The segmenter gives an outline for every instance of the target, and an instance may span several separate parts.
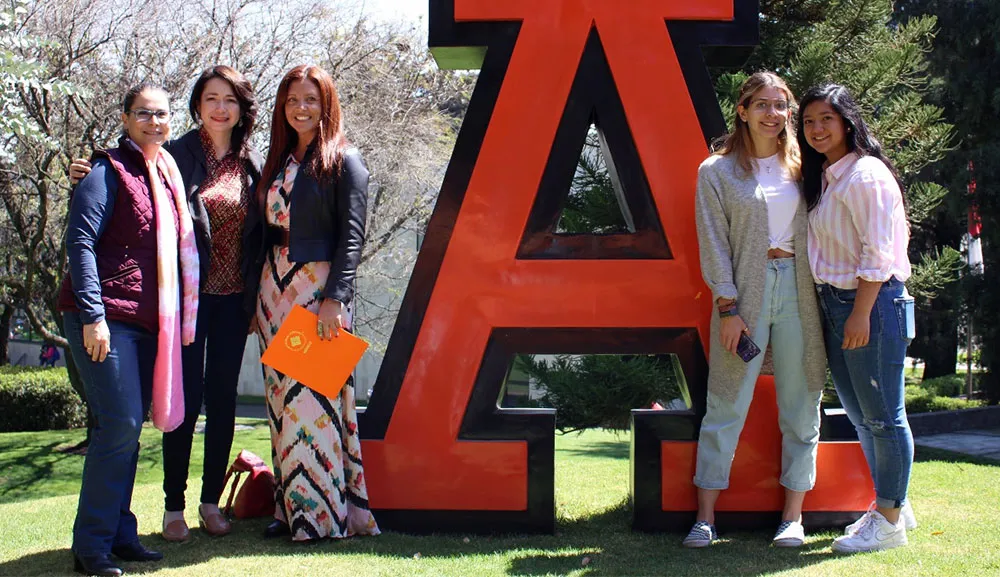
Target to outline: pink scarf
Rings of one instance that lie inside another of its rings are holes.
[[[150,160],[146,162],[153,202],[157,243],[158,325],[157,353],[154,364],[152,404],[152,417],[154,425],[163,432],[169,432],[182,425],[185,415],[181,354],[182,346],[194,342],[197,315],[199,283],[199,262],[192,221],[188,210],[184,185],[175,161],[170,154],[161,149],[155,163]],[[169,190],[164,190],[159,174],[164,176],[169,184]],[[175,223],[171,202],[175,205],[179,223]]]

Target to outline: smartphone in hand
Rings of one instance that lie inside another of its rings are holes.
[[[737,355],[745,362],[749,362],[762,352],[757,345],[750,339],[746,332],[742,332],[737,347]]]

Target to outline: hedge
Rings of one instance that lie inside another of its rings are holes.
[[[13,367],[0,367],[0,432],[13,432],[76,428],[86,426],[86,409],[78,394],[72,388],[65,368]]]
[[[986,405],[985,401],[976,399],[970,400],[955,397],[964,391],[964,375],[948,375],[912,384],[908,383],[904,388],[906,412],[912,414],[940,411],[966,409],[980,407]],[[823,398],[824,407],[829,408],[841,406],[832,382],[828,382],[827,387],[824,391]]]
[[[953,397],[961,395],[965,393],[967,389],[966,374],[953,374],[934,378],[922,380],[919,385],[923,388],[938,396]],[[974,388],[978,388],[979,380],[978,375],[974,375]]]
[[[985,405],[984,401],[975,399],[971,400],[938,395],[932,390],[919,386],[906,386],[905,391],[905,401],[907,413],[919,413],[965,409],[980,407]]]

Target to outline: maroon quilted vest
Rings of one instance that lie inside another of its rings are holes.
[[[118,175],[119,187],[111,217],[96,246],[96,260],[106,318],[137,324],[155,334],[158,328],[157,246],[152,198],[146,168],[140,152],[125,146],[95,153],[95,157],[108,158]],[[79,310],[73,296],[70,275],[66,274],[59,299],[59,310]],[[177,221],[176,208],[171,202],[175,225]]]

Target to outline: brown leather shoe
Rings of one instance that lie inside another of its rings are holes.
[[[166,541],[173,542],[184,542],[188,540],[190,536],[189,528],[184,520],[180,519],[166,524],[162,532],[162,536]]]
[[[232,528],[230,523],[221,513],[209,514],[206,518],[199,509],[199,520],[201,528],[210,535],[215,536],[223,536],[229,534]]]

